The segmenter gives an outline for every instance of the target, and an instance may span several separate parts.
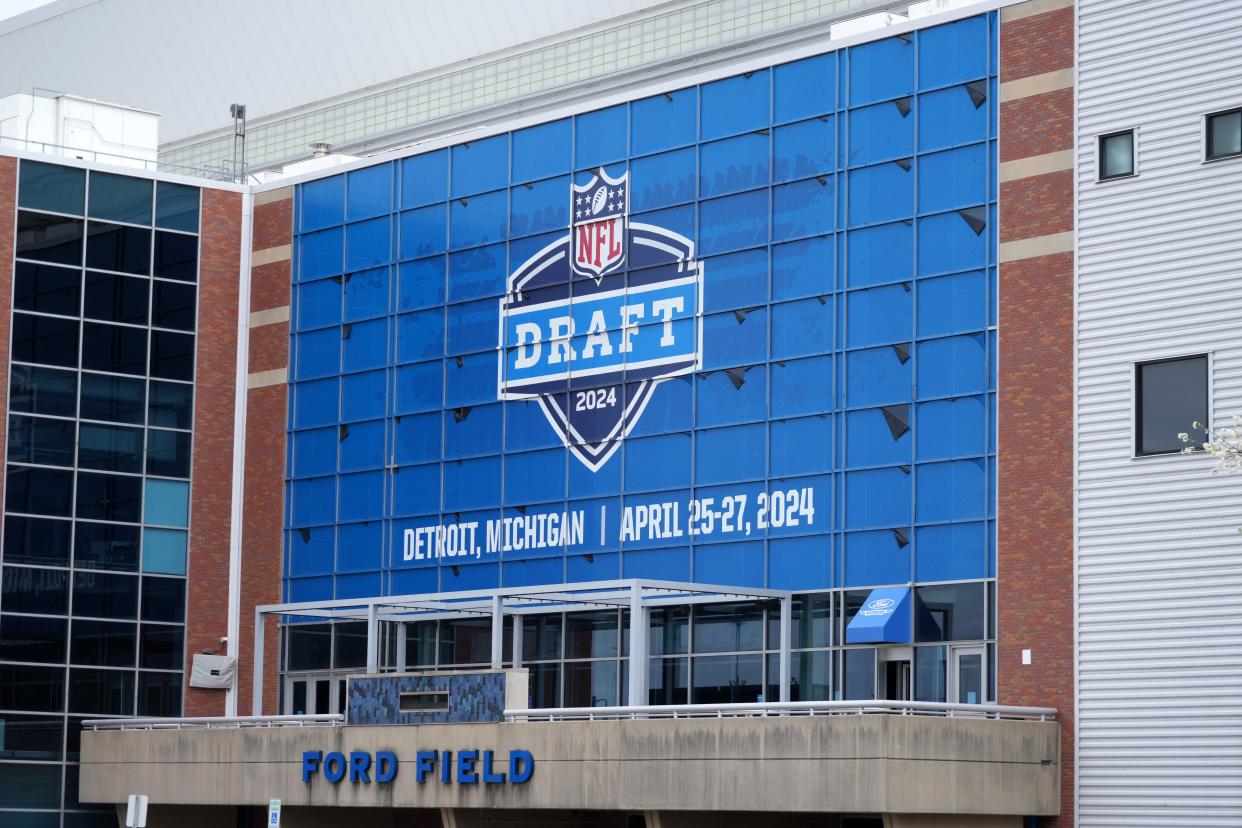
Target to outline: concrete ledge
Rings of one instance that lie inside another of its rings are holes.
[[[290,320],[290,306],[289,305],[257,311],[250,313],[249,328],[255,328],[278,323],[288,323]]]
[[[1052,173],[1070,170],[1074,169],[1074,151],[1069,149],[1003,162],[999,166],[999,179],[1001,183]]]
[[[999,91],[999,100],[1001,104],[1012,101],[1073,87],[1075,80],[1075,71],[1073,66],[1048,72],[1017,79],[1000,84]]]
[[[248,375],[247,390],[255,390],[272,386],[287,384],[288,380],[288,367],[253,372]]]
[[[1075,235],[1073,231],[1059,233],[1000,243],[998,261],[1002,263],[1034,258],[1042,256],[1075,251]]]
[[[267,264],[278,262],[287,261],[291,259],[292,244],[286,244],[259,250],[252,252],[251,264],[252,268]]]
[[[1030,0],[1028,2],[1002,8],[1000,12],[1002,22],[1010,22],[1074,6],[1073,0]]]
[[[343,727],[313,727],[85,732],[82,737],[81,798],[88,802],[118,802],[129,790],[147,792],[153,805],[261,805],[276,797],[287,807],[551,809],[1015,815],[1054,815],[1060,808],[1059,723],[877,714],[822,716]],[[414,758],[419,750],[529,750],[536,761],[531,781],[520,785],[446,784],[433,778],[417,783]],[[400,763],[395,780],[384,784],[329,783],[319,773],[308,784],[301,781],[302,751],[395,751]]]

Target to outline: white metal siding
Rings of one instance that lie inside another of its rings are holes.
[[[1078,794],[1080,826],[1242,826],[1242,534],[1242,477],[1209,477],[1212,460],[1198,455],[1132,459],[1132,364],[1136,359],[1210,353],[1210,411],[1215,426],[1242,412],[1242,159],[1203,164],[1203,114],[1242,104],[1242,11],[1237,0],[1079,0],[1077,458]],[[1100,133],[1137,128],[1138,177],[1096,184],[1096,138]]]

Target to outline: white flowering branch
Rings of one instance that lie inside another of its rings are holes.
[[[1187,445],[1181,453],[1192,453],[1202,451],[1217,458],[1217,462],[1212,470],[1212,474],[1230,474],[1242,470],[1242,416],[1235,415],[1231,427],[1215,431],[1198,422],[1192,423],[1192,428],[1205,433],[1208,439],[1197,446],[1192,444],[1190,434],[1183,432],[1178,435],[1180,440]]]

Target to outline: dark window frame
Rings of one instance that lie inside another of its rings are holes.
[[[1147,366],[1200,359],[1205,360],[1205,393],[1204,404],[1205,418],[1202,422],[1205,428],[1210,428],[1210,419],[1212,390],[1211,383],[1211,353],[1204,352],[1133,362],[1133,432],[1132,449],[1134,458],[1159,457],[1180,454],[1185,447],[1181,447],[1162,451],[1145,451],[1142,446],[1143,424],[1143,368]],[[1186,423],[1186,429],[1190,429],[1190,423]],[[1194,447],[1193,439],[1190,447]]]
[[[1212,125],[1213,119],[1224,116],[1237,115],[1242,116],[1242,106],[1208,113],[1204,117],[1204,162],[1210,162],[1231,159],[1242,157],[1242,151],[1216,154],[1213,153]]]
[[[1102,182],[1134,177],[1138,175],[1137,146],[1137,128],[1129,128],[1101,134],[1096,139],[1097,182]],[[1110,139],[1126,135],[1130,136],[1130,168],[1128,172],[1120,173],[1106,174],[1105,167],[1105,142]]]

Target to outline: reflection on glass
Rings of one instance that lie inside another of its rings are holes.
[[[674,704],[686,704],[688,700],[688,685],[689,664],[687,658],[656,658],[650,660],[649,671],[648,703],[653,705]]]
[[[872,647],[862,649],[848,649],[843,651],[843,669],[842,698],[848,700],[875,699],[875,682],[876,676],[875,651]]]
[[[946,702],[947,656],[947,646],[915,647],[915,699],[919,701]]]
[[[611,706],[617,704],[617,688],[618,664],[616,660],[609,659],[589,662],[570,662],[565,664],[565,698],[564,705],[568,707],[582,707]]]
[[[694,658],[692,677],[693,684],[692,703],[696,704],[745,703],[758,701],[763,691],[763,655],[747,655],[700,657]]]

